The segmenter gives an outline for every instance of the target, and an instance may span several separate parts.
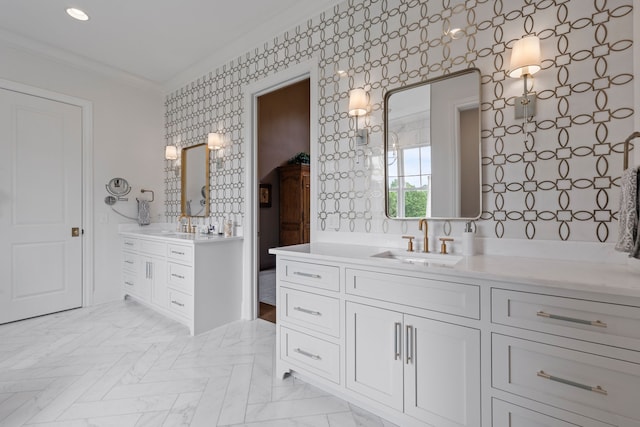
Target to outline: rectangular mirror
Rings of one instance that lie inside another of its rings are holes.
[[[210,161],[209,149],[206,144],[199,144],[183,149],[181,155],[181,210],[183,215],[194,217],[205,217],[209,216],[209,181]]]
[[[480,127],[480,73],[478,69],[470,69],[389,91],[385,96],[384,122],[385,128],[385,167],[386,213],[389,218],[478,219],[481,213],[481,150]]]

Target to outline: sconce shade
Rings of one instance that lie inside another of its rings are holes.
[[[541,69],[540,41],[537,36],[527,36],[515,42],[513,46],[511,56],[509,76],[513,78],[518,78],[524,75],[532,75]]]
[[[177,146],[173,145],[169,145],[165,147],[165,159],[170,160],[174,160],[178,159],[178,153]]]
[[[349,92],[349,103],[348,114],[351,116],[364,116],[367,112],[367,95],[365,89],[354,89]]]
[[[216,150],[222,148],[223,143],[222,140],[222,136],[218,133],[209,133],[208,136],[207,145],[208,143],[208,148],[212,150]]]

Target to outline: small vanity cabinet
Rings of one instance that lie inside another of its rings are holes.
[[[188,326],[192,335],[197,334],[235,320],[240,319],[242,286],[242,240],[237,238],[227,239],[216,237],[209,239],[183,238],[177,239],[134,233],[122,233],[122,293]]]
[[[314,244],[272,250],[277,256],[278,318],[276,368],[279,376],[289,372],[402,426],[465,427],[530,427],[535,426],[640,427],[640,277],[623,267],[498,257],[475,257],[461,261],[456,267],[427,268],[371,258],[375,249],[348,245]]]

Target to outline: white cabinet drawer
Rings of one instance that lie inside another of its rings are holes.
[[[339,384],[340,370],[340,348],[338,345],[280,326],[280,336],[281,358],[289,363]]]
[[[301,326],[336,337],[340,336],[340,308],[338,299],[295,290],[281,286],[279,300],[280,320]]]
[[[166,256],[166,243],[164,243],[153,241],[141,239],[139,242],[139,251],[154,255],[162,256],[162,257]]]
[[[139,240],[134,238],[124,237],[123,236],[122,243],[122,248],[126,250],[131,250],[136,251],[139,247]]]
[[[640,364],[633,363],[569,349],[496,334],[492,334],[492,379],[493,387],[573,412],[579,413],[592,408],[640,420],[640,406],[637,401],[640,394]]]
[[[193,248],[189,246],[185,246],[173,244],[167,244],[167,256],[172,259],[185,263],[192,265],[193,263]]]
[[[122,265],[123,271],[137,274],[139,267],[139,258],[136,254],[124,251],[122,253]]]
[[[193,298],[192,296],[176,290],[172,289],[168,289],[168,306],[171,311],[178,314],[183,317],[190,319],[194,318],[193,317]]]
[[[339,267],[289,260],[283,260],[277,264],[278,279],[288,282],[327,290],[334,291],[340,291],[339,274]]]
[[[635,348],[640,342],[640,308],[609,303],[581,300],[570,298],[498,289],[492,289],[492,321],[496,323],[601,343],[608,344],[628,344],[633,343]]]
[[[346,293],[386,301],[393,302],[419,308],[478,319],[480,315],[480,295],[478,286],[440,280],[433,280],[421,277],[415,277],[351,269],[346,269]]]
[[[591,419],[585,418],[575,414],[564,414],[565,419],[553,417],[537,412],[497,399],[492,399],[492,427],[596,427],[613,427],[609,424],[607,424]]]
[[[169,262],[167,270],[168,278],[168,283],[170,287],[173,287],[192,295],[194,290],[193,273],[193,267]]]
[[[150,283],[144,280],[139,280],[137,275],[133,274],[128,274],[124,273],[122,277],[122,285],[125,293],[133,295],[145,300],[149,299],[151,295]]]

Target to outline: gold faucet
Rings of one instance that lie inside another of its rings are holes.
[[[181,214],[178,220],[182,225],[182,219],[185,218],[186,218],[188,222],[186,231],[187,233],[191,233],[192,232],[191,221],[191,217],[185,214]]]
[[[419,230],[424,231],[423,248],[422,252],[427,253],[429,252],[428,239],[428,223],[426,218],[423,218],[419,220]],[[424,226],[424,230],[423,229],[423,224]]]

